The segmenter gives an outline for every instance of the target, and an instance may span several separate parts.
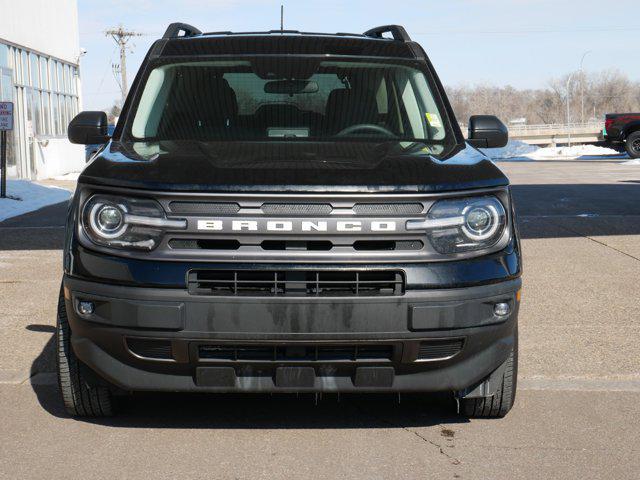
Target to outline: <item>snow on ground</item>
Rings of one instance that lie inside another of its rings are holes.
[[[569,147],[548,147],[540,148],[518,140],[510,140],[506,147],[494,149],[483,149],[483,152],[494,161],[525,161],[538,160],[561,159],[593,159],[600,158],[604,156],[614,156],[625,159],[626,155],[615,150],[603,147],[591,145],[576,145]]]
[[[81,172],[72,172],[67,174],[53,177],[54,180],[71,181],[77,181],[79,177],[80,173]]]
[[[636,165],[640,166],[640,158],[636,158],[638,159],[633,159],[622,163],[622,165]]]
[[[7,180],[7,196],[12,198],[0,198],[0,222],[9,218],[37,210],[43,207],[65,201],[69,199],[71,195],[71,191],[56,187],[49,187],[28,181],[22,180]]]
[[[551,147],[541,148],[527,155],[530,158],[535,160],[540,159],[573,159],[587,157],[616,156],[624,156],[619,152],[613,149],[585,144],[583,145],[577,145],[561,147]]]
[[[509,160],[514,159],[527,160],[526,155],[530,154],[537,151],[538,147],[526,143],[518,140],[509,140],[508,144],[502,148],[482,149],[483,152],[493,160]]]

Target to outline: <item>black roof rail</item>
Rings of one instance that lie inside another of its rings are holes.
[[[236,35],[240,36],[245,35],[260,35],[283,34],[317,35],[322,36],[344,36],[363,37],[363,34],[349,33],[342,32],[334,33],[308,32],[301,31],[297,30],[281,30],[258,31],[235,32],[229,31],[224,31],[206,32],[202,35]]]
[[[162,38],[165,39],[169,39],[183,37],[190,37],[202,34],[200,30],[188,24],[182,23],[173,23],[169,25]],[[182,35],[179,33],[184,32]]]
[[[406,30],[402,26],[398,25],[386,25],[384,26],[376,27],[365,32],[364,35],[368,37],[377,38],[384,38],[383,35],[385,33],[391,33],[394,40],[398,41],[407,42],[411,41],[410,37]]]

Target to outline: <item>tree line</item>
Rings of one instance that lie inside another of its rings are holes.
[[[487,114],[496,115],[506,123],[550,124],[567,122],[567,96],[569,100],[570,123],[602,122],[606,113],[640,112],[640,82],[631,80],[624,74],[616,70],[606,70],[598,72],[576,72],[550,80],[545,88],[537,89],[517,89],[511,86],[499,87],[484,85],[450,87],[446,89],[454,111],[459,122],[466,124],[470,116],[476,114]]]

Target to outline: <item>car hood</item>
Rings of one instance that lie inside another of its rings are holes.
[[[473,147],[467,146],[453,148],[447,152],[439,151],[443,148],[420,143],[396,142],[310,142],[306,141],[260,142],[186,142],[122,143],[113,141],[86,166],[79,179],[79,183],[150,190],[202,192],[354,192],[363,193],[386,192],[433,192],[494,187],[508,184],[507,178],[487,157]]]

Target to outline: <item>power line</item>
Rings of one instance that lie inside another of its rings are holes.
[[[587,34],[611,32],[631,32],[640,31],[640,27],[630,26],[594,26],[592,27],[586,26],[584,27],[525,27],[514,29],[442,29],[435,29],[425,32],[412,32],[412,35],[419,36],[454,35],[531,35],[539,34],[574,33],[578,34],[581,33]]]
[[[111,36],[116,43],[120,50],[120,61],[119,72],[121,76],[120,86],[122,97],[122,104],[124,105],[128,91],[127,75],[126,68],[126,48],[130,39],[134,37],[139,37],[143,35],[142,33],[127,30],[121,25],[116,28],[105,31],[105,36]],[[114,75],[118,70],[114,68]]]

